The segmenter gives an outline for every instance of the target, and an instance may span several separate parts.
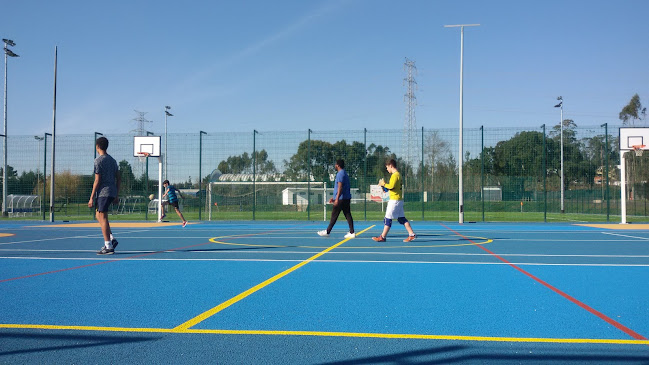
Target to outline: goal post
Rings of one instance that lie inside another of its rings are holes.
[[[329,199],[328,195],[333,189],[327,189],[325,182],[298,182],[240,181],[217,181],[209,183],[207,192],[208,220],[216,219],[221,220],[241,219],[252,218],[266,220],[304,220],[308,219],[315,220],[320,219],[320,212],[322,212],[322,219],[326,221],[327,211],[326,205]]]

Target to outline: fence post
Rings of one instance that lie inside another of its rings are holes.
[[[484,126],[480,126],[481,134],[481,192],[482,216],[482,220],[484,223],[485,219],[485,212],[484,191]]]
[[[606,212],[607,220],[605,221],[610,222],[610,202],[609,179],[609,146],[608,131],[607,122],[600,126],[605,127],[605,138],[606,160],[606,167],[605,171],[606,177],[606,193],[607,214]]]
[[[199,221],[201,220],[202,202],[202,169],[201,171],[202,165],[202,135],[207,133],[203,131],[199,131],[199,174],[198,178],[199,180],[198,186],[199,188],[198,192],[199,200]],[[254,218],[254,210],[253,212],[253,220]],[[160,185],[163,182],[159,182]]]
[[[421,132],[421,165],[420,169],[421,181],[421,205],[422,211],[421,213],[422,217],[422,221],[425,219],[424,214],[425,210],[424,197],[424,128],[422,125]]]
[[[257,219],[256,218],[256,134],[259,133],[255,130],[253,130],[253,220]]]
[[[146,200],[146,195],[149,191],[149,186],[148,188],[149,180],[149,161],[147,156],[145,159],[145,184],[144,188],[145,202]],[[148,220],[148,212],[149,208],[147,202],[145,212],[145,220],[149,221]],[[147,131],[146,134],[148,136],[153,136],[154,134],[153,132]],[[161,209],[160,207],[163,207],[160,202],[155,206],[159,207],[157,209]],[[160,185],[163,182],[159,182]],[[161,201],[161,195],[159,198]]]
[[[311,161],[310,154],[311,142],[311,138],[310,138],[312,130],[308,128],[308,135],[307,158],[307,164],[308,162],[307,171],[308,172],[307,177],[307,220],[310,221],[310,190],[311,168]],[[322,198],[325,200],[324,204],[326,204],[326,197]]]
[[[544,222],[547,223],[547,193],[546,178],[547,174],[546,161],[546,128],[545,124],[542,125],[543,135],[543,140],[542,163],[542,168],[543,180],[544,202]]]
[[[364,161],[363,188],[367,188],[367,153],[368,155],[367,148],[367,128],[364,128]],[[366,191],[364,198],[364,220],[367,221],[367,193]]]
[[[45,198],[46,200],[45,192],[45,188],[47,180],[47,162],[46,164],[47,158],[47,136],[52,134],[48,133],[44,133],[44,164],[43,173],[44,177],[43,182],[43,198],[41,203],[42,207],[42,218],[44,222],[46,218],[45,211]]]

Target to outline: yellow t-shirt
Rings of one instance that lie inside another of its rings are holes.
[[[389,182],[384,185],[385,188],[389,189],[389,194],[390,200],[402,200],[402,188],[401,177],[400,173],[397,171],[391,175]]]

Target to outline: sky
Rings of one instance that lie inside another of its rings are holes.
[[[558,96],[564,97],[564,119],[573,119],[579,127],[619,122],[618,114],[635,93],[649,106],[649,21],[649,0],[598,1],[549,1],[343,0],[140,1],[22,0],[3,3],[0,36],[16,42],[12,50],[21,57],[8,59],[8,134],[27,135],[51,132],[55,50],[58,46],[57,113],[57,134],[127,133],[136,128],[135,110],[143,112],[150,123],[145,128],[159,135],[164,132],[164,106],[170,106],[174,116],[168,119],[168,133],[235,131],[401,129],[406,119],[405,58],[416,62],[416,128],[457,128],[459,119],[460,73],[460,29],[443,27],[449,24],[481,24],[464,30],[464,128],[536,127],[559,124],[559,110],[553,107]]]

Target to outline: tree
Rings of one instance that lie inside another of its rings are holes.
[[[132,170],[131,166],[127,160],[123,160],[119,162],[119,169],[121,178],[120,193],[124,195],[130,194],[133,190],[134,186],[136,180]]]
[[[636,119],[642,121],[646,119],[646,108],[647,107],[643,108],[638,94],[634,94],[629,103],[625,106],[619,114],[619,118],[623,123],[623,125],[628,125],[630,120],[631,126],[635,126]]]
[[[389,151],[389,147],[378,146],[373,144],[369,145],[366,153],[364,143],[355,141],[348,144],[344,139],[334,143],[318,140],[300,142],[297,152],[289,160],[284,162],[287,167],[285,173],[287,178],[294,181],[307,181],[309,169],[311,173],[310,181],[330,181],[330,176],[336,173],[334,166],[337,159],[343,159],[345,163],[345,169],[349,174],[352,184],[361,188],[361,192],[365,191],[367,187],[359,185],[360,178],[364,175],[366,162],[368,179],[385,177],[385,159],[396,157]]]
[[[250,156],[246,151],[242,155],[238,156],[230,156],[225,160],[221,161],[218,166],[218,168],[222,173],[227,174],[239,174],[249,172],[251,173],[252,160]]]
[[[638,120],[643,121],[646,119],[646,107],[643,108],[638,94],[634,94],[630,101],[622,110],[619,115],[619,119],[623,121],[623,125],[631,124],[631,126],[635,126],[635,122]],[[626,173],[627,175],[626,179],[629,183],[631,189],[630,194],[631,198],[635,198],[635,184],[639,161],[632,154],[632,156],[629,162],[629,168]],[[644,169],[640,169],[641,173]]]
[[[266,150],[262,149],[261,151],[255,151],[252,156],[245,152],[238,156],[229,156],[226,160],[222,160],[217,167],[220,172],[224,174],[239,174],[246,173],[250,174],[253,173],[253,163],[256,163],[256,174],[272,174],[278,172],[273,161],[269,160],[269,156]]]
[[[450,144],[439,136],[438,131],[433,131],[426,140],[425,145],[425,151],[426,159],[425,166],[430,172],[430,190],[435,191],[437,187],[436,185],[437,181],[436,181],[442,171],[451,171],[455,170],[453,167],[455,163],[450,150]]]

